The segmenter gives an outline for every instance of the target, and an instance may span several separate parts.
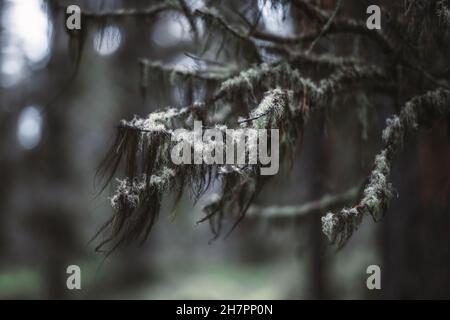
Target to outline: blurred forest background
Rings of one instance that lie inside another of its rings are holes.
[[[113,141],[117,125],[121,119],[131,119],[135,114],[143,116],[161,107],[186,105],[193,99],[183,89],[153,78],[144,103],[140,89],[138,59],[146,58],[188,70],[200,69],[204,62],[188,54],[201,55],[192,33],[189,19],[178,11],[164,11],[150,17],[135,17],[107,19],[86,30],[81,61],[76,69],[78,49],[65,28],[66,15],[63,10],[50,10],[47,2],[42,0],[0,0],[0,298],[49,298],[88,299],[111,298],[164,299],[245,299],[450,298],[450,214],[449,209],[450,149],[447,122],[441,122],[407,141],[394,170],[392,180],[398,194],[382,222],[376,223],[367,218],[345,247],[338,251],[329,245],[321,231],[320,218],[325,212],[320,212],[297,221],[267,221],[253,217],[244,220],[228,238],[208,243],[212,237],[208,223],[196,224],[204,213],[186,197],[179,206],[177,219],[173,220],[167,209],[161,216],[149,239],[142,247],[132,246],[119,248],[105,262],[88,241],[110,215],[109,190],[99,195],[94,180],[96,169]],[[298,205],[353,187],[367,177],[375,155],[382,146],[381,135],[386,117],[396,112],[392,99],[381,94],[361,103],[367,97],[356,93],[344,98],[339,109],[329,114],[314,114],[308,124],[292,170],[280,172],[257,200],[259,205]],[[304,15],[291,1],[213,1],[188,0],[189,11],[213,3],[229,7],[231,12],[246,12],[251,22],[259,18],[258,29],[286,36],[302,32]],[[63,6],[75,3],[88,12],[106,12],[123,8],[143,9],[160,1],[133,0],[83,1],[58,1]],[[340,34],[321,38],[317,51],[343,54],[371,48],[363,41],[357,46],[358,35]],[[82,290],[69,291],[66,287],[66,267],[71,264],[80,265],[82,272]],[[345,1],[340,14],[367,19],[366,8],[372,1]],[[382,290],[366,289],[366,268],[374,263],[382,269]],[[333,0],[311,1],[331,13],[337,2]],[[198,22],[198,37],[206,37],[207,27]],[[435,32],[447,35],[445,42],[448,38],[448,25]],[[212,37],[213,45],[220,46],[220,35]],[[274,56],[262,53],[263,61],[271,61]],[[411,1],[399,1],[402,11]],[[214,54],[206,55],[211,60],[220,61]],[[433,59],[434,52],[430,52],[424,59]]]

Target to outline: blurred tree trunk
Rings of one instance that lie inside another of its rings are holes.
[[[8,216],[10,200],[13,182],[14,168],[14,162],[10,150],[11,150],[14,139],[13,133],[15,128],[14,127],[15,122],[13,120],[10,114],[1,109],[0,114],[0,154],[3,154],[0,158],[1,181],[0,188],[0,265],[4,262],[3,256],[4,258],[7,254],[7,246],[8,238],[7,234]]]
[[[4,189],[8,184],[3,182],[0,188],[0,263],[1,263],[5,248],[4,248],[6,241],[4,238],[5,236],[5,230],[2,229],[5,225],[5,208],[4,208],[6,200],[5,194],[7,190]],[[0,111],[0,128],[4,129],[5,119],[6,117],[4,108],[3,93],[3,88],[0,88],[0,107],[2,108]],[[1,141],[2,140],[0,144],[1,148],[0,150],[1,154],[5,154],[5,150],[3,150],[3,146],[5,146],[5,133],[10,132],[5,130],[5,132],[0,132]],[[10,170],[6,170],[7,166],[3,156],[1,161],[0,159],[0,169],[2,173],[2,177],[6,171],[10,172]],[[0,16],[3,16],[3,2],[0,2]],[[3,30],[2,24],[0,27],[0,37],[1,37]],[[0,75],[0,81],[2,80]]]
[[[327,267],[325,254],[326,242],[321,231],[321,217],[324,213],[317,215],[311,215],[310,219],[309,236],[309,255],[308,276],[309,282],[307,285],[308,299],[324,299],[328,298],[326,278],[326,271]],[[310,150],[303,150],[309,155],[310,159],[311,167],[310,171],[312,175],[311,178],[310,200],[318,199],[327,191],[325,183],[329,169],[328,149],[329,151],[329,140],[325,132],[325,124],[324,115],[320,115],[316,120],[320,124],[312,126],[310,134],[314,135],[314,143],[310,146]]]
[[[118,269],[116,277],[118,281],[113,284],[118,288],[123,289],[127,287],[138,286],[145,282],[149,286],[149,280],[153,277],[152,257],[158,244],[158,240],[155,236],[151,241],[147,241],[143,247],[130,247],[118,250]],[[115,58],[117,67],[121,73],[129,73],[131,69],[134,71],[132,79],[139,79],[138,65],[137,60],[142,57],[151,57],[155,52],[152,48],[129,45],[124,44],[123,49],[119,51]],[[150,112],[148,97],[141,103],[129,104],[129,94],[121,95],[122,99],[121,107],[116,119],[131,119],[135,114],[144,115]],[[154,27],[150,21],[143,20],[136,23],[127,24],[127,27],[122,30],[125,41],[134,44],[142,41],[142,30]],[[135,1],[123,2],[120,7],[129,8],[137,8],[149,6],[141,1]],[[139,89],[138,81],[132,81],[129,83],[124,83],[123,86],[127,86],[132,93],[130,94],[137,97],[139,96]]]
[[[431,131],[423,134],[418,143],[406,145],[400,164],[402,169],[397,174],[394,184],[398,186],[399,198],[394,201],[389,213],[383,222],[382,245],[383,264],[382,269],[382,290],[385,298],[401,298],[405,299],[432,298],[450,298],[449,286],[450,280],[450,208],[449,204],[450,194],[450,148],[447,135],[446,126],[442,124],[435,125]]]
[[[70,109],[71,104],[67,102],[72,90],[78,85],[75,80],[64,92],[62,98],[49,105],[42,110],[43,122],[43,132],[41,144],[30,152],[25,159],[26,175],[35,177],[38,181],[42,181],[39,190],[31,191],[29,201],[33,203],[30,212],[27,216],[26,224],[34,242],[31,246],[38,250],[34,253],[42,273],[45,298],[54,299],[61,299],[68,298],[70,292],[66,286],[66,268],[72,264],[79,264],[78,256],[81,252],[81,248],[76,221],[78,202],[76,183],[78,179],[73,161],[75,151],[73,137],[69,134],[72,121]],[[67,51],[59,46],[55,45],[48,66],[48,74],[57,74],[61,67],[61,62],[68,60]],[[62,88],[61,83],[43,83],[36,84],[42,92],[49,92],[53,95]],[[55,44],[64,40],[65,29],[56,28],[54,38]],[[33,189],[32,185],[25,185],[29,189]]]

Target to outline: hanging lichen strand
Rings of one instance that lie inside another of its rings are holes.
[[[394,195],[393,187],[389,181],[389,178],[395,158],[401,149],[406,135],[409,131],[414,131],[424,127],[430,126],[434,120],[450,115],[450,91],[446,90],[438,90],[429,92],[422,96],[414,98],[408,102],[398,116],[387,119],[387,125],[383,132],[382,138],[385,144],[384,148],[376,157],[374,163],[374,167],[369,177],[369,182],[365,187],[363,193],[362,198],[358,204],[351,208],[345,208],[337,213],[328,212],[322,219],[323,231],[332,243],[336,243],[340,246],[343,246],[360,224],[364,215],[370,215],[376,221],[380,219],[386,211]]]

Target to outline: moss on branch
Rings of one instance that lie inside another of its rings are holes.
[[[328,212],[322,219],[322,229],[324,233],[332,243],[336,244],[340,247],[344,245],[361,223],[363,216],[370,215],[376,221],[382,217],[388,208],[393,197],[394,193],[392,185],[389,181],[389,177],[396,157],[400,151],[407,133],[422,128],[430,126],[435,120],[450,114],[450,91],[439,89],[414,98],[407,103],[398,116],[394,116],[387,120],[387,125],[382,134],[385,145],[382,151],[375,157],[374,166],[369,176],[369,181],[365,187],[361,199],[358,204],[350,208],[345,208],[338,212]]]

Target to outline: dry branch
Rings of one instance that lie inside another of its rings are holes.
[[[441,118],[450,114],[450,91],[439,89],[414,98],[408,102],[398,116],[395,116],[387,120],[387,125],[383,132],[384,149],[376,156],[373,169],[369,177],[369,181],[364,190],[362,198],[359,203],[351,208],[345,208],[336,213],[328,212],[322,219],[323,232],[327,235],[331,243],[335,243],[340,247],[344,245],[358,227],[362,220],[363,216],[370,215],[375,220],[380,219],[384,214],[388,208],[394,194],[393,187],[389,181],[389,177],[396,157],[400,151],[405,139],[407,133],[421,128],[430,126],[434,120]]]

